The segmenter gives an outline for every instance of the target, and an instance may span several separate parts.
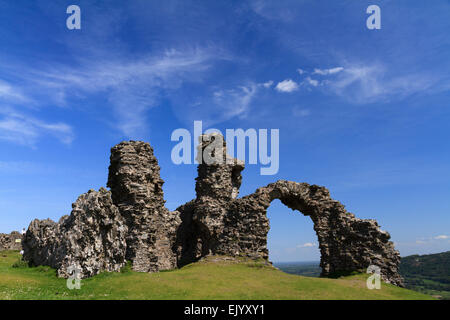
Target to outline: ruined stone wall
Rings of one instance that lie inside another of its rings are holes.
[[[269,226],[267,210],[273,200],[278,199],[288,207],[312,219],[320,247],[322,275],[326,276],[353,271],[364,271],[371,264],[380,267],[383,280],[402,286],[402,278],[398,275],[399,254],[395,249],[388,233],[381,230],[375,220],[363,220],[346,211],[342,204],[331,198],[328,190],[320,186],[281,180],[258,189],[255,193],[237,199],[242,179],[243,162],[229,157],[226,152],[226,146],[222,136],[213,134],[200,136],[198,175],[196,179],[196,198],[171,212],[165,208],[159,165],[151,147],[148,143],[137,141],[122,142],[111,149],[108,183],[111,191],[102,188],[99,192],[91,191],[79,197],[69,217],[64,217],[57,223],[50,220],[36,220],[31,223],[23,242],[25,260],[35,265],[47,265],[57,268],[59,276],[68,277],[68,267],[74,265],[82,269],[82,277],[92,276],[102,271],[118,271],[129,259],[135,271],[154,272],[179,267],[211,254],[248,257],[268,260],[267,237]]]
[[[193,256],[212,254],[268,259],[267,238],[269,227],[269,221],[267,217],[267,209],[274,199],[278,199],[288,207],[312,218],[318,239],[321,256],[322,275],[326,276],[353,271],[365,271],[370,264],[380,266],[383,280],[402,286],[402,278],[398,275],[399,253],[395,249],[388,233],[381,230],[375,220],[363,220],[346,211],[341,203],[331,198],[328,190],[320,186],[281,180],[259,189],[253,194],[236,199],[242,178],[240,173],[244,167],[242,162],[230,159],[226,154],[226,145],[221,136],[214,134],[200,137],[199,151],[206,157],[207,152],[218,152],[218,147],[207,149],[214,140],[221,141],[219,152],[223,152],[226,162],[220,161],[214,155],[209,163],[199,164],[196,187],[197,197],[190,203],[188,211],[184,210],[184,220],[189,222],[191,234],[196,235],[188,238],[184,245],[190,248],[197,248],[197,254],[189,253]]]
[[[375,265],[381,268],[381,273],[384,280],[402,286],[402,279],[398,273],[398,265],[400,261],[399,251],[396,251],[388,233],[380,228],[375,220],[365,220],[357,218],[351,213],[347,212],[341,203],[331,198],[328,189],[315,185],[281,180],[259,189],[255,193],[232,202],[225,223],[226,227],[223,238],[228,239],[228,243],[224,243],[220,249],[221,254],[236,254],[253,257],[268,258],[267,239],[269,228],[266,211],[273,199],[278,199],[288,207],[312,219],[317,236],[321,255],[322,276],[328,276],[353,271],[365,271],[369,265]]]
[[[22,248],[22,244],[21,242],[23,237],[22,236],[19,232],[15,231],[14,231],[9,234],[6,234],[0,233],[0,251],[9,250],[21,250]]]
[[[26,233],[23,243],[24,254],[23,259],[33,265],[46,265],[57,269],[58,276],[69,278],[72,272],[71,268],[78,269],[81,278],[89,277],[104,271],[119,271],[125,264],[126,241],[127,227],[116,206],[113,205],[110,192],[102,187],[98,192],[91,190],[87,193],[81,195],[73,205],[73,209],[70,216],[63,216],[57,224],[49,219],[32,221]]]

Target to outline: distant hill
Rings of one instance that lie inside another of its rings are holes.
[[[412,290],[436,296],[442,299],[450,299],[450,251],[446,252],[426,255],[414,255],[402,257],[399,270],[400,273],[405,280],[406,287]],[[274,266],[286,273],[314,277],[319,277],[321,269],[318,262],[284,262],[280,263],[274,263]]]
[[[446,252],[426,255],[413,255],[401,258],[400,273],[404,278],[406,287],[413,290],[434,295],[438,295],[445,299],[450,299],[450,251]]]
[[[283,262],[273,263],[274,266],[284,272],[290,274],[313,277],[319,277],[321,272],[320,263],[312,261],[310,262]]]

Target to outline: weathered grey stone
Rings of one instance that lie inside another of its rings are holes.
[[[224,219],[227,214],[229,204],[238,196],[239,190],[242,180],[241,172],[244,168],[244,162],[229,157],[226,150],[226,143],[221,135],[215,133],[208,135],[201,135],[199,138],[198,155],[203,155],[198,167],[198,176],[196,179],[196,196],[192,218],[196,225],[198,232],[198,237],[202,243],[202,254],[214,253],[214,248],[220,244],[224,229]],[[208,158],[210,153],[214,153],[213,157]],[[208,152],[208,147],[214,147]]]
[[[199,225],[193,222],[193,214],[195,203],[195,199],[175,209],[182,221],[177,230],[175,242],[173,250],[177,260],[177,266],[181,267],[185,265],[199,260],[203,256],[207,255],[209,253],[205,251],[204,252],[202,243],[201,232],[199,229]]]
[[[402,286],[402,279],[398,273],[399,256],[387,232],[381,230],[375,220],[363,220],[346,211],[342,204],[331,198],[328,190],[320,186],[281,180],[258,189],[255,193],[237,199],[242,179],[241,172],[244,168],[244,163],[227,155],[225,142],[220,134],[200,136],[198,176],[196,180],[196,198],[170,213],[165,207],[159,165],[151,147],[148,143],[137,141],[122,142],[111,149],[108,185],[112,192],[102,189],[98,193],[93,191],[81,196],[74,205],[71,216],[61,219],[59,223],[47,220],[31,222],[24,241],[24,259],[36,265],[49,265],[58,269],[59,276],[68,276],[67,268],[71,265],[79,266],[83,271],[83,276],[90,276],[102,271],[118,271],[126,259],[131,260],[134,270],[144,272],[154,272],[182,266],[210,255],[241,256],[268,260],[267,238],[269,223],[266,212],[272,201],[278,199],[288,207],[312,218],[320,247],[322,275],[327,276],[353,271],[364,271],[371,263],[381,268],[383,280]]]
[[[22,248],[22,240],[23,236],[18,232],[14,231],[9,234],[6,234],[0,233],[0,251],[9,250],[21,250]]]
[[[375,220],[363,220],[346,211],[343,205],[330,197],[329,191],[325,187],[281,180],[259,189],[253,194],[231,202],[224,223],[225,227],[221,243],[216,249],[216,253],[223,254],[237,254],[252,257],[268,258],[267,237],[269,226],[266,211],[272,201],[278,199],[288,207],[310,217],[313,222],[318,239],[321,257],[322,276],[330,276],[351,271],[365,271],[369,265],[375,265],[381,268],[381,273],[383,280],[399,285],[403,283],[398,273],[398,265],[400,261],[399,252],[395,250],[388,233],[381,230]]]
[[[56,254],[57,248],[62,240],[60,237],[59,224],[58,224],[50,219],[41,220],[35,219],[30,224],[23,240],[23,248],[24,252],[23,259],[33,265],[37,266],[42,265],[46,265],[55,267],[59,267],[58,259],[60,258]]]
[[[110,192],[102,187],[98,192],[91,190],[87,193],[81,195],[73,205],[72,215],[61,218],[58,224],[49,219],[41,221],[35,220],[31,223],[25,236],[24,245],[24,260],[33,265],[46,265],[56,268],[59,276],[68,278],[72,272],[71,267],[79,270],[81,278],[89,277],[104,271],[119,271],[125,263],[126,241],[127,227],[116,206],[113,205]]]
[[[177,266],[176,258],[172,250],[175,240],[178,227],[181,222],[178,212],[170,212],[165,208],[162,187],[164,182],[160,176],[160,169],[152,148],[148,143],[137,141],[121,142],[111,149],[109,173],[107,186],[111,188],[112,198],[125,220],[128,227],[126,259],[132,261],[133,270],[143,272],[149,272],[172,269]]]
[[[197,198],[181,208],[184,229],[182,233],[182,248],[177,248],[179,264],[183,265],[188,258],[197,259],[201,256],[212,254],[268,259],[267,238],[269,223],[266,212],[272,201],[277,199],[290,208],[298,211],[312,219],[318,239],[321,255],[322,276],[328,276],[353,271],[365,271],[371,263],[381,268],[382,278],[387,282],[402,285],[402,279],[398,273],[399,253],[395,249],[388,233],[381,230],[375,220],[362,220],[347,212],[342,204],[331,198],[328,190],[320,186],[281,180],[259,189],[253,194],[236,200],[242,177],[240,173],[244,167],[242,162],[230,160],[226,154],[226,147],[224,142],[221,150],[215,148],[213,152],[223,152],[227,162],[220,161],[199,164],[196,188]],[[215,139],[223,141],[222,137],[215,134],[200,137],[199,151],[203,154]],[[218,159],[215,155],[210,158]]]

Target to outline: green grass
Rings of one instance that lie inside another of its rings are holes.
[[[82,280],[81,290],[67,290],[65,279],[57,278],[55,270],[48,267],[29,267],[20,262],[20,255],[16,252],[0,252],[0,299],[195,299],[224,299],[228,300],[245,299],[397,299],[434,299],[430,296],[383,283],[380,290],[367,290],[365,282],[367,275],[361,274],[336,279],[316,278],[287,274],[261,262],[250,262],[246,261],[234,262],[212,258],[171,271],[151,274],[134,272],[128,265],[119,273],[103,273],[91,278]]]

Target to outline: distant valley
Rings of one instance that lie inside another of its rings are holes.
[[[412,290],[436,296],[442,299],[450,299],[450,251],[446,252],[426,255],[414,255],[403,257],[400,264],[400,273],[405,280],[406,287]],[[312,277],[319,277],[321,270],[318,260],[308,262],[273,262],[274,266],[286,273]]]

